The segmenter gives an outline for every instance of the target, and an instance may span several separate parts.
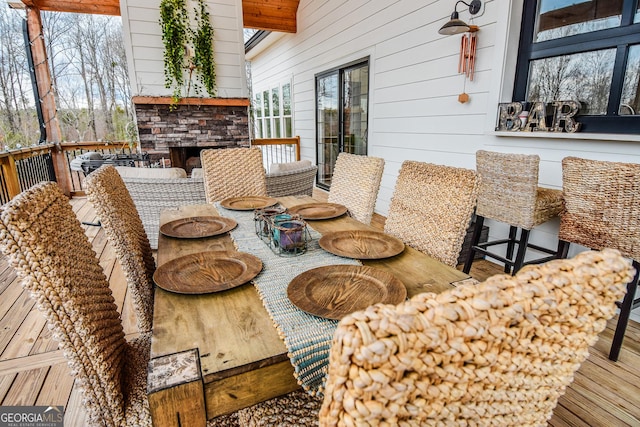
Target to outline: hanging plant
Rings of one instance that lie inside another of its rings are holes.
[[[186,62],[185,58],[186,48],[189,38],[189,19],[186,8],[186,0],[162,0],[160,4],[160,22],[162,33],[162,38],[164,45],[164,64],[165,88],[174,87],[173,96],[175,103],[180,97],[180,93],[184,83],[184,71],[186,67]]]
[[[198,8],[195,15],[196,17],[197,29],[193,34],[193,43],[195,55],[193,59],[201,81],[210,96],[215,96],[215,85],[216,81],[215,66],[212,41],[213,40],[214,32],[210,22],[210,17],[205,5],[204,0],[198,0]]]
[[[186,96],[190,95],[192,88],[196,95],[200,95],[203,86],[210,96],[215,96],[215,64],[213,56],[213,29],[210,22],[210,17],[204,0],[198,0],[198,6],[192,11],[197,28],[195,30],[190,27],[190,21],[186,6],[186,0],[162,0],[160,6],[160,22],[162,29],[162,38],[165,50],[164,59],[165,87],[169,88],[173,87],[173,103],[177,103],[184,87]],[[188,70],[188,78],[184,76]]]

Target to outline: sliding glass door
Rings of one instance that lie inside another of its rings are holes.
[[[334,168],[337,157],[340,152],[362,155],[367,155],[368,110],[369,86],[369,64],[367,59],[316,75],[316,133],[318,174],[317,183],[319,187],[326,189],[330,187]]]

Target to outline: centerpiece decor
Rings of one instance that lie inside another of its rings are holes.
[[[300,255],[306,252],[307,248],[307,244],[311,239],[306,223],[300,216],[287,213],[286,209],[278,207],[273,208],[258,209],[254,211],[254,217],[256,233],[270,248],[276,254],[282,256],[293,256]]]

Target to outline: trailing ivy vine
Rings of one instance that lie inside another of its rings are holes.
[[[199,96],[203,85],[210,96],[216,96],[215,84],[216,80],[214,54],[212,42],[214,33],[211,23],[205,0],[198,0],[198,5],[193,11],[194,22],[196,23],[196,29],[190,28],[190,19],[187,9],[187,0],[162,0],[160,6],[160,21],[164,46],[164,61],[165,87],[174,89],[173,94],[174,105],[179,100],[183,89],[188,97],[192,90]],[[188,70],[188,79],[184,76]]]
[[[210,17],[205,5],[204,0],[198,0],[198,8],[195,15],[196,17],[197,29],[193,34],[193,42],[195,54],[194,61],[195,65],[198,69],[200,78],[207,92],[211,96],[215,96],[215,85],[216,81],[215,66],[212,43],[214,32],[210,22]]]
[[[162,38],[164,45],[164,65],[165,87],[168,88],[174,87],[173,96],[175,103],[180,97],[181,89],[184,83],[184,72],[186,63],[185,58],[185,51],[188,40],[189,19],[186,8],[186,0],[162,0],[160,6],[160,21],[162,32]]]

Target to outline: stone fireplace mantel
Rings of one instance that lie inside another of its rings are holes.
[[[251,101],[247,98],[211,98],[191,97],[179,98],[177,105],[199,105],[222,106],[249,106]],[[173,104],[173,97],[147,96],[133,96],[132,100],[134,104],[169,105]]]
[[[163,158],[171,160],[171,166],[184,168],[188,171],[199,164],[199,150],[206,148],[225,148],[249,146],[249,112],[250,100],[246,98],[204,98],[190,97],[182,98],[175,102],[172,97],[150,96],[134,96],[132,100],[135,106],[137,126],[142,150],[148,152],[152,161]]]

